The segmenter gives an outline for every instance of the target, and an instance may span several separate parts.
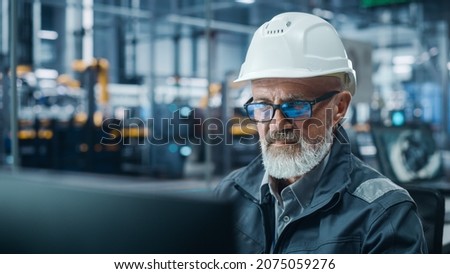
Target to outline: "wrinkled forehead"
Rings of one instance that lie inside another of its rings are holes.
[[[320,77],[302,78],[268,78],[252,80],[252,91],[290,92],[298,92],[306,96],[314,98],[322,95],[330,91],[335,90],[341,91],[342,87],[342,82],[340,78],[336,76],[318,76]]]

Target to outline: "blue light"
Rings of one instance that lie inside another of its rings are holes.
[[[192,109],[186,106],[185,106],[181,108],[180,111],[180,115],[183,117],[188,117],[190,114],[192,110]]]
[[[178,146],[175,144],[170,144],[168,149],[170,149],[168,150],[172,153],[176,153],[178,150]]]
[[[180,153],[181,155],[186,157],[190,155],[192,152],[192,148],[191,148],[188,146],[184,146],[180,148]]]
[[[400,126],[404,125],[405,121],[405,114],[401,111],[394,111],[392,114],[392,122],[393,126]]]

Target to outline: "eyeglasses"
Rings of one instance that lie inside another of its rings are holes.
[[[274,116],[277,109],[279,109],[286,119],[287,118],[298,120],[309,119],[312,115],[312,109],[314,105],[320,102],[331,98],[335,95],[339,93],[339,91],[332,91],[322,96],[310,101],[302,100],[298,100],[284,103],[280,104],[272,104],[260,102],[252,103],[253,97],[248,100],[244,105],[244,109],[245,109],[248,116],[252,121],[257,122],[268,122],[272,120]]]

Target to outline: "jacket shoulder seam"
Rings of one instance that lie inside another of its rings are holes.
[[[373,178],[365,181],[360,184],[351,194],[367,202],[368,203],[372,203],[376,200],[381,197],[385,194],[391,191],[398,190],[403,190],[402,188],[386,178]]]

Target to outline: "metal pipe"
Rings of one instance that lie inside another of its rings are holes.
[[[442,100],[442,104],[443,132],[444,130],[443,138],[444,148],[448,150],[449,144],[450,125],[449,116],[449,107],[450,93],[449,86],[449,71],[447,67],[448,61],[448,51],[449,49],[447,33],[448,33],[448,27],[447,22],[443,21],[438,23],[438,40],[440,53],[439,56],[439,70],[441,73]]]
[[[0,86],[3,90],[3,92],[0,104],[0,139],[3,140],[9,129],[9,123],[10,119],[9,112],[9,95],[8,91],[9,89],[9,85],[7,77],[5,77]],[[9,20],[8,11],[8,5],[9,0],[1,0],[1,20],[0,18],[2,24],[0,29],[1,31],[1,49],[0,58],[5,60],[8,53],[8,45],[9,41],[8,39],[9,35],[8,28],[9,30],[8,18]],[[5,146],[2,144],[0,144],[0,165],[5,163]],[[3,63],[0,69],[0,73],[5,73],[6,66]]]
[[[149,15],[148,11],[133,8],[125,7],[120,7],[111,5],[107,5],[97,3],[86,6],[96,12],[107,13],[116,15],[127,16],[143,19],[149,19]],[[64,7],[69,7],[69,6],[81,9],[85,6],[83,3],[78,0],[55,1],[53,0],[41,0],[41,3],[46,5]],[[35,0],[24,0],[22,1],[30,2]]]
[[[41,5],[40,0],[34,0],[33,5],[33,33],[36,35],[33,35],[33,64],[35,69],[40,67],[41,65],[41,40],[38,34],[41,30]]]
[[[165,18],[168,22],[205,28],[209,28],[209,30],[217,30],[228,31],[238,33],[242,33],[252,35],[256,31],[256,27],[249,26],[235,23],[231,23],[213,20],[210,18],[205,19],[187,16],[183,16],[175,14],[168,14]]]
[[[87,64],[91,62],[94,56],[94,38],[93,31],[94,21],[93,0],[83,0],[82,22],[82,26],[84,30],[84,35],[82,39],[82,60]]]
[[[240,24],[214,20],[210,18],[208,23],[208,19],[199,18],[197,17],[185,16],[174,14],[170,14],[157,19],[164,19],[171,23],[193,26],[204,28],[209,24],[210,29],[241,33],[252,35],[256,29],[256,27]],[[89,5],[81,4],[74,0],[70,0],[58,2],[46,0],[40,0],[42,4],[46,4],[56,6],[72,6],[80,8],[87,8],[91,9],[95,12],[106,13],[124,16],[141,19],[151,19],[154,15],[150,9],[150,12],[138,8],[120,7],[95,3],[95,5]],[[214,9],[221,9],[231,7],[232,5],[225,3],[226,7],[219,5],[222,3],[215,3],[214,5]],[[209,4],[211,12],[213,7]],[[184,9],[179,12],[184,13]],[[29,2],[34,0],[25,0]]]
[[[149,63],[149,73],[148,77],[149,81],[148,86],[149,87],[148,94],[149,110],[148,110],[150,118],[155,118],[155,101],[156,79],[156,60],[155,62],[156,54],[156,25],[155,27],[156,21],[154,18],[153,13],[156,9],[156,4],[155,0],[153,0],[148,4],[150,5],[149,14],[150,19],[149,22]],[[150,146],[150,142],[145,142],[144,148],[142,152],[142,163],[145,168],[144,168],[147,173],[153,173],[152,167],[157,160],[157,156],[151,148]],[[145,119],[146,126],[148,131],[148,135],[153,134],[153,130],[151,130],[153,126],[152,120],[148,119]]]
[[[211,95],[210,91],[210,87],[212,80],[211,70],[212,68],[212,50],[211,23],[212,19],[211,4],[211,0],[206,0],[205,9],[206,21],[205,34],[207,46],[207,103],[205,116],[208,118],[210,117],[211,111],[209,104]],[[210,186],[212,181],[212,169],[213,165],[212,160],[212,150],[211,145],[206,142],[205,145],[205,162],[206,166],[205,171],[205,179],[206,183]],[[210,141],[209,140],[209,123],[206,121],[205,126],[206,140]],[[205,120],[208,121],[208,119]]]
[[[17,83],[17,58],[16,54],[17,40],[17,0],[10,0],[10,49],[9,47],[10,54],[10,73],[11,77],[10,86],[10,99],[11,105],[10,128],[11,144],[13,161],[12,166],[12,171],[17,172],[19,168],[20,164],[19,154],[18,137],[18,106]]]
[[[9,29],[8,22],[8,17],[9,19],[8,12],[8,5],[9,0],[2,0],[1,15],[1,19],[2,25],[1,29],[2,33],[1,53],[5,55],[8,51],[8,27]]]

